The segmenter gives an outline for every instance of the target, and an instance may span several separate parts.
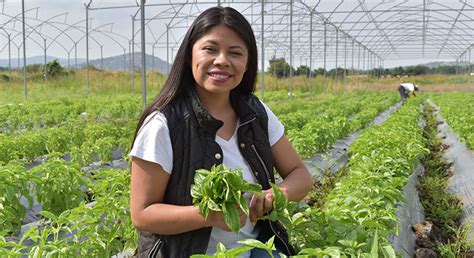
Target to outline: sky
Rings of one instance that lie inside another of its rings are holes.
[[[38,36],[41,32],[46,35],[46,55],[67,59],[68,57],[72,59],[77,55],[78,58],[85,58],[85,4],[91,2],[91,8],[101,8],[115,6],[129,6],[133,8],[94,9],[89,12],[90,21],[90,27],[101,31],[92,32],[89,46],[91,59],[119,55],[129,51],[132,28],[132,15],[138,11],[136,0],[29,0],[25,0],[25,8],[27,12],[28,23],[38,25],[41,21],[55,17],[50,20],[55,27],[49,26],[37,26],[38,33],[32,32],[27,41],[27,57],[44,55],[45,38]],[[155,20],[148,25],[147,34],[147,54],[152,54],[166,61],[168,55],[170,62],[178,46],[166,52],[166,40],[166,26],[164,20]],[[0,0],[0,8],[3,14],[0,18],[0,27],[13,16],[21,14],[21,0]],[[17,53],[21,43],[21,21],[8,24],[9,31],[13,30],[12,35],[15,39],[16,45],[11,45],[12,58],[17,58]],[[397,60],[385,60],[385,67],[412,65],[429,62],[434,60],[409,59],[404,58]],[[170,34],[171,41],[178,42],[189,23],[176,18],[174,32]],[[0,29],[0,59],[8,59],[7,39]],[[158,16],[160,12],[166,10],[161,7],[148,8],[147,17]],[[67,30],[67,35],[59,32],[67,27],[63,24],[77,24],[80,28]],[[148,0],[146,4],[161,4],[169,1],[161,0]],[[337,1],[330,1],[325,3],[327,9],[333,8],[330,4],[337,5]],[[135,51],[138,51],[140,34],[137,34]],[[306,63],[296,58],[294,66]],[[135,32],[138,33],[139,21],[135,21]],[[316,62],[313,67],[321,66],[321,62]],[[448,59],[436,60],[439,61],[453,61]],[[347,0],[346,2],[354,1],[355,5],[356,0]],[[152,49],[152,42],[156,43]],[[443,0],[447,2],[454,0]],[[54,43],[53,39],[59,43]],[[267,52],[266,57],[270,57]],[[340,61],[338,66],[342,66]],[[138,12],[137,19],[140,15]]]

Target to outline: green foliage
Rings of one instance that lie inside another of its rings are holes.
[[[49,76],[54,78],[55,77],[66,74],[65,73],[65,70],[61,65],[57,59],[51,61],[46,64],[46,71],[48,75]]]
[[[290,203],[278,186],[278,185],[271,183],[272,188],[274,197],[273,204],[273,209],[266,215],[259,219],[265,220],[267,219],[271,221],[280,221],[283,225],[287,226],[291,224],[291,220],[290,211],[294,211],[296,203]]]
[[[289,77],[290,73],[290,69],[293,69],[293,73],[294,72],[294,68],[289,65],[284,58],[277,58],[274,56],[269,60],[270,66],[268,72],[268,73],[272,74],[278,78]]]
[[[430,97],[440,108],[440,113],[442,116],[448,123],[452,130],[456,132],[469,149],[474,150],[474,113],[471,111],[474,110],[474,94],[464,92],[462,93],[432,94]]]
[[[300,76],[311,77],[309,76],[313,74],[310,74],[310,67],[306,65],[301,65],[296,69],[295,74],[297,76],[302,75]]]
[[[260,185],[246,182],[243,178],[242,170],[238,169],[234,170],[230,169],[226,169],[223,165],[213,165],[211,170],[201,169],[196,170],[194,179],[194,183],[191,187],[191,194],[193,198],[193,204],[199,207],[200,212],[206,219],[210,211],[219,211],[224,213],[226,225],[234,232],[238,232],[240,228],[240,221],[238,208],[242,209],[243,212],[248,215],[249,211],[248,205],[242,193],[260,193],[261,189]]]
[[[382,126],[371,126],[354,142],[350,148],[352,155],[349,161],[347,175],[340,179],[326,196],[323,208],[311,207],[293,214],[292,219],[292,226],[289,230],[291,241],[296,248],[301,250],[300,254],[311,254],[316,256],[337,255],[344,257],[395,257],[395,253],[386,236],[396,234],[397,221],[396,214],[397,204],[401,201],[402,191],[408,177],[418,163],[418,158],[429,153],[424,146],[422,131],[418,126],[419,110],[417,106],[422,99],[414,99],[405,103],[401,110],[392,115]]]
[[[86,187],[89,183],[84,177],[83,173],[78,165],[65,161],[58,157],[51,156],[47,163],[44,163],[31,169],[29,172],[32,176],[32,180],[34,180],[34,187],[38,201],[42,204],[43,209],[57,215],[64,211],[78,206],[86,196],[81,189],[82,187]]]
[[[17,233],[20,228],[22,219],[25,215],[26,211],[25,207],[20,203],[20,197],[22,196],[28,200],[29,206],[33,205],[33,198],[30,193],[30,178],[26,170],[21,162],[16,163],[10,163],[4,166],[0,166],[0,225],[3,225],[0,229],[0,236],[6,236]]]

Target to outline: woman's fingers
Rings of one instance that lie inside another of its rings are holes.
[[[225,218],[223,213],[221,212],[215,211],[211,211],[208,216],[207,221],[209,222],[209,226],[216,227],[217,227],[225,231],[226,231],[230,232],[231,230],[225,222]],[[247,216],[243,211],[241,208],[238,208],[240,224],[240,228],[244,226],[246,222]]]
[[[249,210],[249,217],[250,221],[254,224],[258,221],[258,219],[264,216],[265,214],[273,209],[273,198],[274,200],[273,191],[271,190],[266,190],[268,191],[264,191],[265,195],[256,195],[254,194],[251,200]]]

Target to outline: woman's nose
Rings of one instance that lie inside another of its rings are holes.
[[[217,65],[227,66],[229,65],[229,61],[226,54],[222,52],[220,52],[216,57],[214,61],[214,64]]]

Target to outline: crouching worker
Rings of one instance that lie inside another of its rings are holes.
[[[419,91],[419,89],[418,85],[411,83],[403,83],[398,86],[398,90],[400,95],[401,100],[403,101],[411,95],[409,94],[411,94],[416,97],[415,91]]]

